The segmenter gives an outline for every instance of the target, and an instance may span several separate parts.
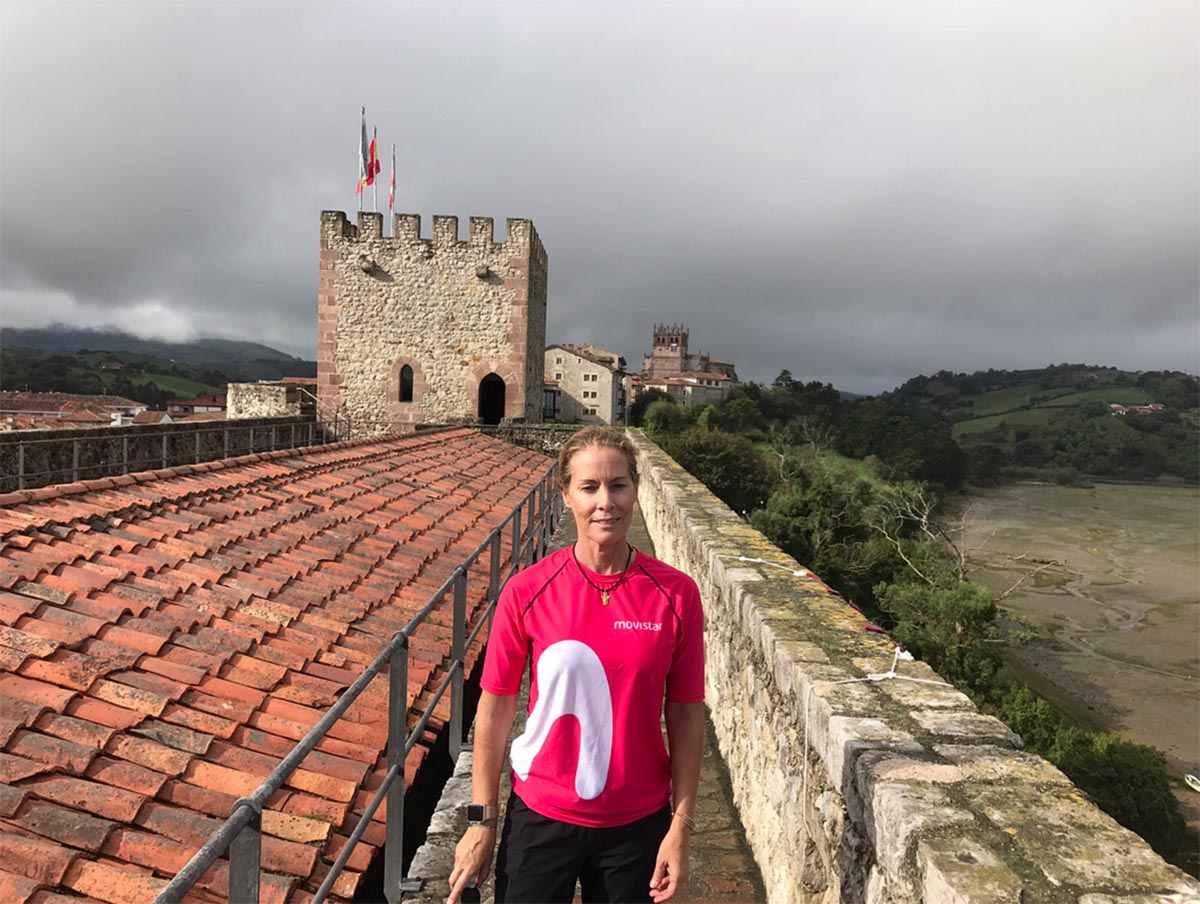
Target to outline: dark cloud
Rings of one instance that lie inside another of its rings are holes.
[[[58,319],[170,336],[211,335],[253,338],[310,356],[315,348],[316,236],[320,209],[354,210],[359,104],[365,104],[385,150],[397,143],[400,210],[460,215],[531,216],[551,252],[549,338],[607,344],[639,365],[655,321],[683,322],[694,346],[737,364],[742,377],[769,380],[781,369],[858,391],[886,389],[918,372],[1085,361],[1141,369],[1200,369],[1200,82],[1196,56],[1200,11],[1192,2],[1070,2],[678,4],[286,4],[275,2],[10,2],[0,11],[0,301],[5,324],[39,325]]]

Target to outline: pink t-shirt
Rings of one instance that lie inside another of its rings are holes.
[[[489,639],[481,686],[494,695],[517,694],[528,657],[534,662],[525,732],[512,743],[513,788],[532,810],[554,819],[588,827],[621,826],[656,812],[670,800],[670,767],[661,727],[663,702],[690,703],[704,700],[703,615],[697,586],[690,577],[639,551],[624,582],[611,593],[609,605],[603,606],[600,593],[586,581],[568,546],[509,579],[501,594]],[[599,586],[611,586],[615,576],[587,573]]]

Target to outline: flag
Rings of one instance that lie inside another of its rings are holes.
[[[394,211],[395,177],[396,179],[395,152],[395,145],[392,143],[391,152],[391,170],[389,184],[389,196],[388,201],[389,211]]]
[[[375,177],[381,170],[381,164],[378,157],[377,146],[377,130],[373,130],[373,134],[369,146],[369,154],[365,182],[366,185],[374,185]]]
[[[359,163],[359,179],[356,193],[361,193],[364,185],[368,184],[367,179],[370,164],[365,119],[365,105],[362,110]]]

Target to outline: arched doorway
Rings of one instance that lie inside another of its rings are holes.
[[[494,373],[489,373],[479,383],[478,415],[485,425],[498,425],[504,416],[505,408],[505,396],[506,388],[503,379]]]

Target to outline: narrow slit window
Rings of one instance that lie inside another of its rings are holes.
[[[400,371],[399,402],[413,402],[413,368],[408,365],[404,365]]]

